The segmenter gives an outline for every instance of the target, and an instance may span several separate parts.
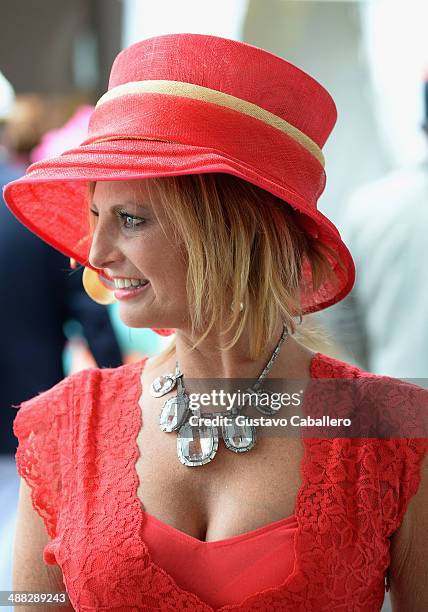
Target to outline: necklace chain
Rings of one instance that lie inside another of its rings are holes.
[[[285,324],[280,338],[269,360],[256,381],[253,386],[250,387],[245,391],[257,393],[262,387],[264,381],[269,374],[274,362],[279,354],[282,345],[288,333],[289,332]],[[176,365],[175,376],[177,380],[178,390],[178,394],[185,394],[184,374],[180,370],[178,360],[176,360]],[[230,410],[225,410],[227,411],[204,412],[204,417],[213,417],[223,415],[230,415]]]

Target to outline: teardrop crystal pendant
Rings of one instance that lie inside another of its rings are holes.
[[[209,425],[198,425],[192,426],[187,421],[180,429],[177,435],[177,454],[182,464],[189,466],[201,466],[211,461],[214,457],[218,449],[218,441],[219,439],[217,427]]]
[[[161,397],[170,391],[175,387],[176,383],[176,378],[173,373],[167,373],[158,377],[152,382],[150,387],[150,391],[153,397]]]
[[[187,419],[189,412],[189,397],[185,394],[178,394],[177,396],[169,398],[165,403],[160,416],[160,429],[165,432],[170,432],[177,431]]]
[[[239,453],[249,451],[255,446],[256,440],[256,430],[254,426],[247,423],[241,425],[237,425],[235,417],[230,418],[231,424],[222,424],[222,434],[225,445],[231,451]]]

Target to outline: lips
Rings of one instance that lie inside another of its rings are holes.
[[[120,300],[127,299],[131,298],[146,290],[146,288],[150,286],[150,282],[148,281],[142,286],[131,288],[115,289],[114,294],[115,298]]]

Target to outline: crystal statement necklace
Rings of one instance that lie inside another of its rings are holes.
[[[256,445],[256,428],[249,423],[239,424],[235,421],[242,406],[234,406],[225,412],[204,413],[204,419],[200,424],[194,425],[189,423],[190,417],[194,415],[200,420],[201,416],[201,408],[191,409],[189,405],[189,397],[185,389],[183,373],[179,369],[177,360],[175,373],[167,373],[155,378],[150,387],[150,391],[153,397],[161,397],[177,387],[176,395],[166,400],[160,415],[160,429],[166,433],[177,432],[177,454],[182,464],[189,466],[200,466],[212,461],[218,449],[219,437],[219,431],[216,425],[207,423],[207,418],[222,415],[228,415],[230,424],[221,424],[221,433],[225,444],[228,449],[237,453],[249,451]],[[289,332],[285,324],[282,334],[268,362],[254,385],[244,391],[249,394],[258,394],[264,381],[269,373],[284,341]],[[256,401],[255,408],[264,415],[272,415],[277,413],[279,409],[269,406],[261,405]]]

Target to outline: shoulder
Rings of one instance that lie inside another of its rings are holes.
[[[311,370],[313,378],[349,378],[360,379],[359,382],[371,383],[373,387],[377,385],[382,385],[383,389],[390,389],[396,392],[402,392],[404,396],[417,397],[423,400],[428,398],[428,390],[408,380],[367,371],[359,366],[344,361],[326,354],[318,352],[313,357]]]
[[[113,423],[119,424],[124,419],[131,418],[140,399],[142,391],[142,374],[146,360],[145,358],[139,361],[122,365],[115,368],[88,368],[69,376],[70,392],[68,398],[68,417],[75,447],[80,449],[83,442],[82,433],[84,438],[93,439],[106,435]]]
[[[428,390],[406,380],[367,372],[361,368],[320,353],[314,362],[314,375],[320,378],[334,378],[336,383],[342,379],[349,385],[345,394],[342,385],[334,385],[329,398],[342,410],[350,411],[364,426],[368,424],[373,427],[367,436],[357,436],[358,430],[353,432],[355,438],[345,439],[335,439],[333,444],[358,448],[364,467],[364,473],[375,479],[378,484],[383,516],[383,526],[387,537],[391,536],[400,526],[411,501],[414,497],[413,521],[420,521],[415,517],[420,509],[428,504],[428,485],[427,464],[428,443],[427,430]]]
[[[360,415],[365,412],[366,416],[371,416],[376,425],[379,437],[418,438],[427,438],[428,426],[426,417],[428,410],[428,389],[407,380],[369,372],[359,367],[321,353],[316,353],[312,361],[311,372],[314,382],[319,382],[316,388],[322,389],[328,379],[329,384],[328,388],[332,400],[347,402],[348,408],[356,415]]]
[[[81,398],[99,396],[107,394],[123,385],[134,385],[139,382],[139,377],[148,358],[144,358],[136,362],[129,363],[113,368],[104,368],[94,367],[84,369],[70,375],[61,382],[75,393]]]
[[[423,438],[427,437],[428,389],[415,383],[420,379],[405,379],[369,372],[359,367],[322,354],[315,364],[315,373],[324,378],[353,379],[350,384],[353,392],[354,402],[371,402],[371,408],[375,411],[377,418],[382,419],[384,426],[390,418],[391,434],[395,434],[399,437],[408,437]],[[388,433],[384,429],[384,434]]]
[[[320,352],[316,352],[312,357],[311,372],[313,378],[348,378],[371,377],[376,377],[377,375],[367,372],[358,366]]]
[[[55,424],[56,428],[64,431],[72,426],[72,422],[79,418],[80,413],[85,412],[98,404],[102,405],[114,398],[119,398],[122,402],[129,398],[131,402],[139,389],[140,377],[146,358],[140,361],[122,365],[115,368],[102,368],[94,367],[78,371],[64,378],[53,386],[14,407],[19,409],[15,417],[13,427],[14,434],[20,439],[24,435],[29,435],[31,431],[41,431]]]

